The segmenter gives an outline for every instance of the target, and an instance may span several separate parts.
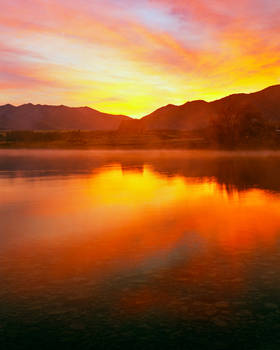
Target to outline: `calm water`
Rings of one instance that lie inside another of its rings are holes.
[[[7,349],[86,349],[280,349],[280,153],[242,154],[184,152],[0,151],[0,349]]]

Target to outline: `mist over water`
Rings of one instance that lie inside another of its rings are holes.
[[[48,349],[52,346],[68,349],[159,349],[163,348],[176,349],[279,349],[280,343],[280,152],[230,153],[225,152],[133,151],[0,151],[0,337],[0,343],[4,349]]]

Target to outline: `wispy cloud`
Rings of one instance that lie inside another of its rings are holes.
[[[280,5],[278,0],[144,0],[140,2],[129,0],[24,0],[16,0],[10,1],[0,0],[1,9],[0,18],[0,84],[1,92],[0,103],[21,103],[29,101],[36,103],[60,103],[72,105],[87,105],[108,112],[136,115],[142,115],[162,105],[169,103],[182,103],[189,99],[201,98],[214,99],[238,91],[251,91],[280,82],[280,45],[278,40],[280,25]]]

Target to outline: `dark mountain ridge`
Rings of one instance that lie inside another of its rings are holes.
[[[130,119],[129,117],[120,115],[112,115],[100,112],[88,107],[68,107],[63,105],[57,106],[35,104],[28,103],[17,107],[9,104],[0,107],[0,129],[17,130],[71,130],[75,129],[88,130],[117,130],[121,122]]]
[[[191,130],[203,128],[209,126],[209,123],[220,115],[230,113],[239,113],[245,109],[261,114],[265,119],[280,123],[280,85],[275,85],[254,93],[246,94],[235,94],[210,102],[202,100],[191,101],[179,106],[169,105],[162,107],[141,119],[143,124],[143,129],[152,129],[156,130],[175,129]],[[121,127],[125,127],[125,122],[124,122]]]
[[[69,107],[62,105],[58,106],[26,104],[17,107],[10,104],[0,106],[0,129],[13,130],[72,130],[76,129],[85,130],[120,130],[124,131],[147,130],[194,130],[207,128],[212,120],[220,116],[235,113],[239,113],[245,109],[258,113],[267,120],[280,125],[280,85],[275,85],[257,92],[248,94],[243,93],[230,95],[215,101],[209,102],[202,100],[191,101],[179,106],[171,104],[167,105],[156,110],[150,114],[138,120],[122,115],[114,115],[103,113],[88,107]]]

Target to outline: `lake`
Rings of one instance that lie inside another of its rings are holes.
[[[53,151],[1,150],[0,155],[0,343],[1,349],[145,349],[260,349],[271,350],[280,348],[280,152],[241,153],[184,151]]]

